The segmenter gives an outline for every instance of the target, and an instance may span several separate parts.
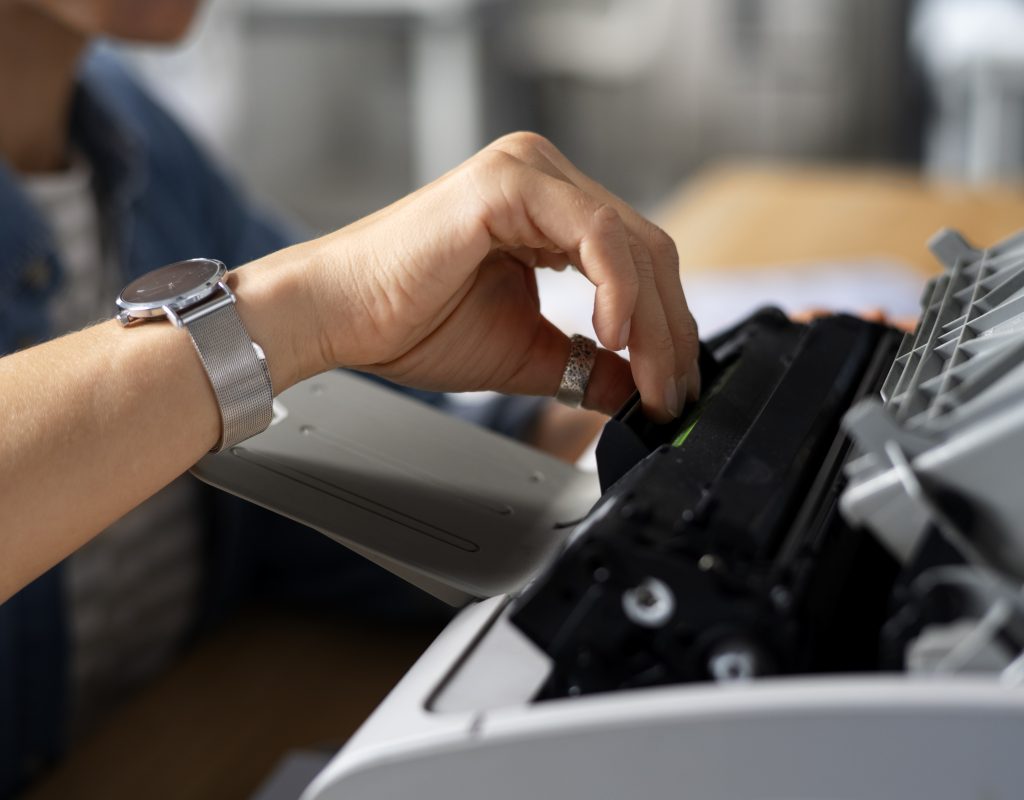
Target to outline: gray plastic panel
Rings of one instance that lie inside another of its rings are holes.
[[[869,526],[900,559],[911,558],[929,524],[935,525],[973,565],[1024,578],[1024,493],[1020,487],[1019,473],[1024,443],[1024,234],[1017,235],[986,251],[972,247],[956,232],[944,231],[931,240],[932,249],[948,270],[928,283],[922,296],[922,317],[914,333],[904,339],[878,400],[864,402],[850,410],[844,422],[863,454],[847,469],[851,481],[842,499],[842,510],[853,522]],[[948,510],[951,497],[972,510],[969,522]]]
[[[370,721],[309,786],[301,800],[391,800],[408,797],[424,800],[556,798],[566,800],[645,797],[714,800],[913,798],[917,800],[960,800],[968,797],[1007,800],[1020,797],[1021,767],[1015,744],[1024,733],[1024,693],[987,681],[887,677],[770,680],[728,687],[699,685],[639,689],[495,709],[472,715],[424,715],[425,701],[442,670],[444,652],[432,647],[372,716]],[[452,659],[453,637],[438,642]]]
[[[561,547],[573,521],[583,517],[600,495],[596,475],[581,471],[515,441],[454,418],[355,375],[338,371],[324,374],[295,386],[277,398],[275,421],[267,431],[226,452],[204,458],[192,471],[201,479],[322,532],[453,605],[519,590]]]

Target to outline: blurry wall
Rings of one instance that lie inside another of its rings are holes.
[[[1024,0],[916,0],[911,18],[909,38],[916,63],[920,65],[932,101],[924,144],[925,166],[929,173],[942,177],[981,183],[1024,179],[1024,46]]]
[[[892,158],[903,153],[902,126],[903,7],[892,0],[688,0],[674,3],[661,51],[645,71],[620,81],[576,75],[539,75],[535,81],[540,126],[588,169],[637,203],[648,205],[693,168],[710,159],[741,155],[796,158]]]
[[[334,228],[394,199],[504,131],[530,127],[551,137],[579,165],[635,204],[647,208],[707,160],[732,156],[895,159],[907,153],[905,1],[894,0],[212,0],[185,46],[171,53],[129,50],[155,87],[256,192],[318,229]]]
[[[404,27],[401,21],[345,19],[328,16],[290,19],[253,17],[246,22],[249,43],[246,62],[247,107],[236,140],[235,162],[253,185],[318,229],[334,229],[406,194],[412,186],[410,114]]]

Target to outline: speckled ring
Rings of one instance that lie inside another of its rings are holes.
[[[576,334],[571,337],[569,357],[562,375],[559,388],[555,396],[556,400],[572,408],[578,408],[582,403],[595,361],[597,349],[596,343],[591,339],[582,335]]]

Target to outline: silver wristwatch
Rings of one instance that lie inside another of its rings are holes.
[[[196,258],[166,265],[136,279],[122,290],[116,301],[119,311],[117,318],[122,325],[167,317],[177,328],[186,328],[212,384],[221,412],[222,434],[213,452],[219,452],[265,430],[272,419],[273,394],[270,376],[264,352],[249,336],[235,307],[235,296],[224,280],[227,270],[223,263],[214,259]]]

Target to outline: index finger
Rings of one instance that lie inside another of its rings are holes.
[[[481,216],[493,240],[504,246],[562,250],[575,257],[571,259],[596,288],[594,317],[595,329],[603,345],[614,350],[622,349],[626,344],[639,290],[639,282],[625,227],[617,211],[611,206],[592,197],[574,185],[540,171],[501,151],[485,151],[478,160],[479,171],[472,175],[474,188],[483,203]]]
[[[660,348],[664,350],[665,327],[670,338],[674,362],[671,373],[681,401],[683,393],[694,401],[700,392],[700,375],[696,366],[698,349],[697,326],[689,310],[680,278],[678,256],[673,240],[658,227],[646,219],[628,204],[577,168],[552,142],[537,134],[519,132],[502,137],[490,146],[508,153],[543,171],[575,185],[600,202],[605,202],[616,210],[627,230],[634,261],[640,276],[640,297],[634,334],[644,333],[630,344],[631,353],[641,362],[649,361],[652,350],[651,343],[661,341]],[[649,369],[650,365],[641,363],[636,366],[641,370]],[[665,372],[657,364],[654,371]],[[645,293],[653,293],[653,297],[644,298]],[[637,376],[641,385],[648,382]],[[646,309],[640,312],[639,305]]]

